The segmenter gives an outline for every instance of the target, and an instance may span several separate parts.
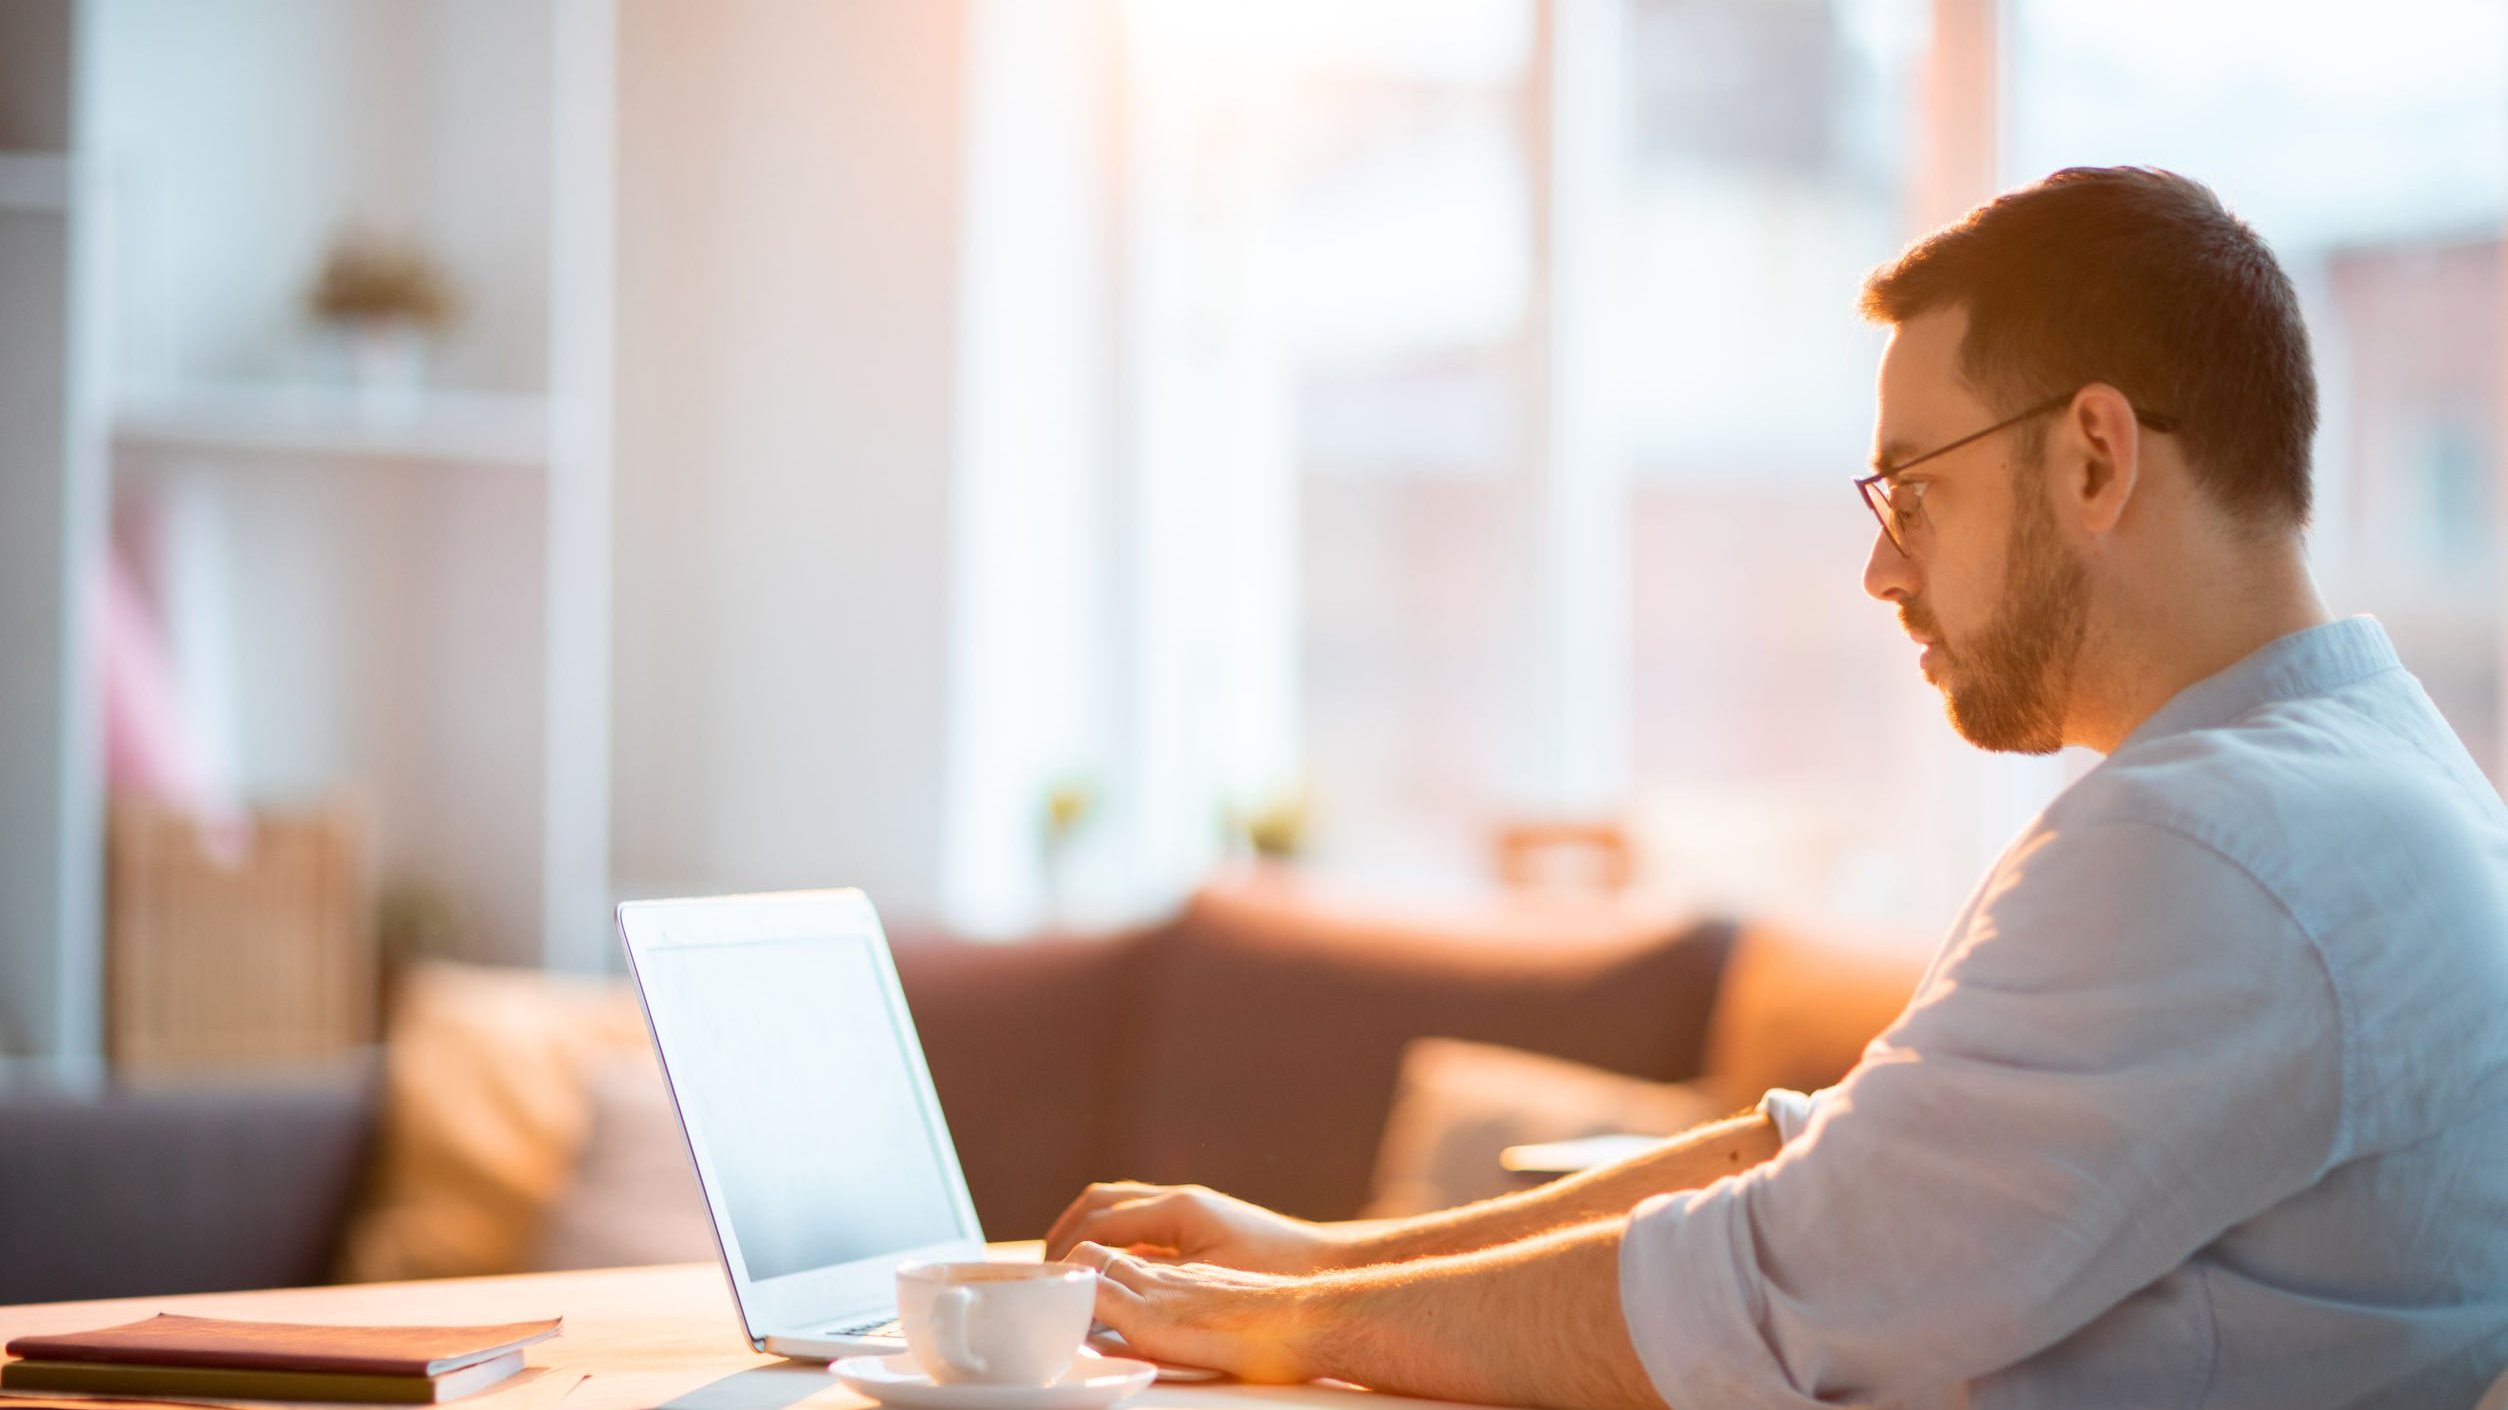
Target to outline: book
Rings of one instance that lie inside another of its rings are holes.
[[[38,1361],[334,1373],[391,1377],[434,1377],[510,1353],[559,1333],[560,1319],[484,1326],[428,1327],[346,1326],[258,1322],[161,1314],[147,1320],[83,1332],[21,1336],[5,1344],[7,1354]]]
[[[524,1369],[524,1354],[518,1349],[435,1376],[402,1375],[20,1359],[0,1364],[0,1389],[15,1391],[64,1391],[143,1398],[211,1397],[240,1399],[429,1404],[457,1399],[504,1381]]]

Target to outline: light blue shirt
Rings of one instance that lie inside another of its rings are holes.
[[[2287,636],[2176,696],[2023,831],[1972,897],[1908,1009],[1842,1083],[1812,1097],[1771,1093],[1782,1153],[1755,1170],[1637,1207],[1623,1243],[1620,1298],[1633,1344],[1673,1410],[1860,1404],[1899,1406],[2468,1410],[2508,1362],[2508,811],[2370,618],[2354,618]]]

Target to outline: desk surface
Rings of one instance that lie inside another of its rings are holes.
[[[563,1335],[530,1348],[530,1364],[586,1373],[552,1410],[777,1410],[807,1400],[827,1410],[846,1410],[870,1404],[833,1380],[822,1368],[749,1351],[720,1269],[708,1263],[502,1277],[0,1306],[0,1343],[21,1335],[90,1328],[139,1319],[163,1311],[277,1321],[385,1324],[478,1324],[563,1316]],[[1126,1405],[1125,1410],[1336,1410],[1437,1404],[1325,1386],[1159,1385]]]

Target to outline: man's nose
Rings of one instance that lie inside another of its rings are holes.
[[[1919,583],[1919,574],[1913,560],[1902,552],[1886,532],[1875,531],[1873,546],[1863,574],[1863,586],[1868,595],[1882,601],[1899,601],[1914,597]]]

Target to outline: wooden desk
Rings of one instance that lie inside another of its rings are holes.
[[[563,1316],[563,1335],[529,1349],[529,1363],[587,1374],[552,1410],[777,1410],[805,1401],[832,1410],[868,1406],[817,1366],[750,1352],[718,1264],[685,1265],[468,1279],[0,1306],[0,1343],[24,1334],[65,1331],[137,1320],[162,1311],[278,1321],[389,1324],[480,1324]],[[1126,1405],[1125,1410],[1347,1410],[1439,1404],[1323,1386],[1158,1385]]]

